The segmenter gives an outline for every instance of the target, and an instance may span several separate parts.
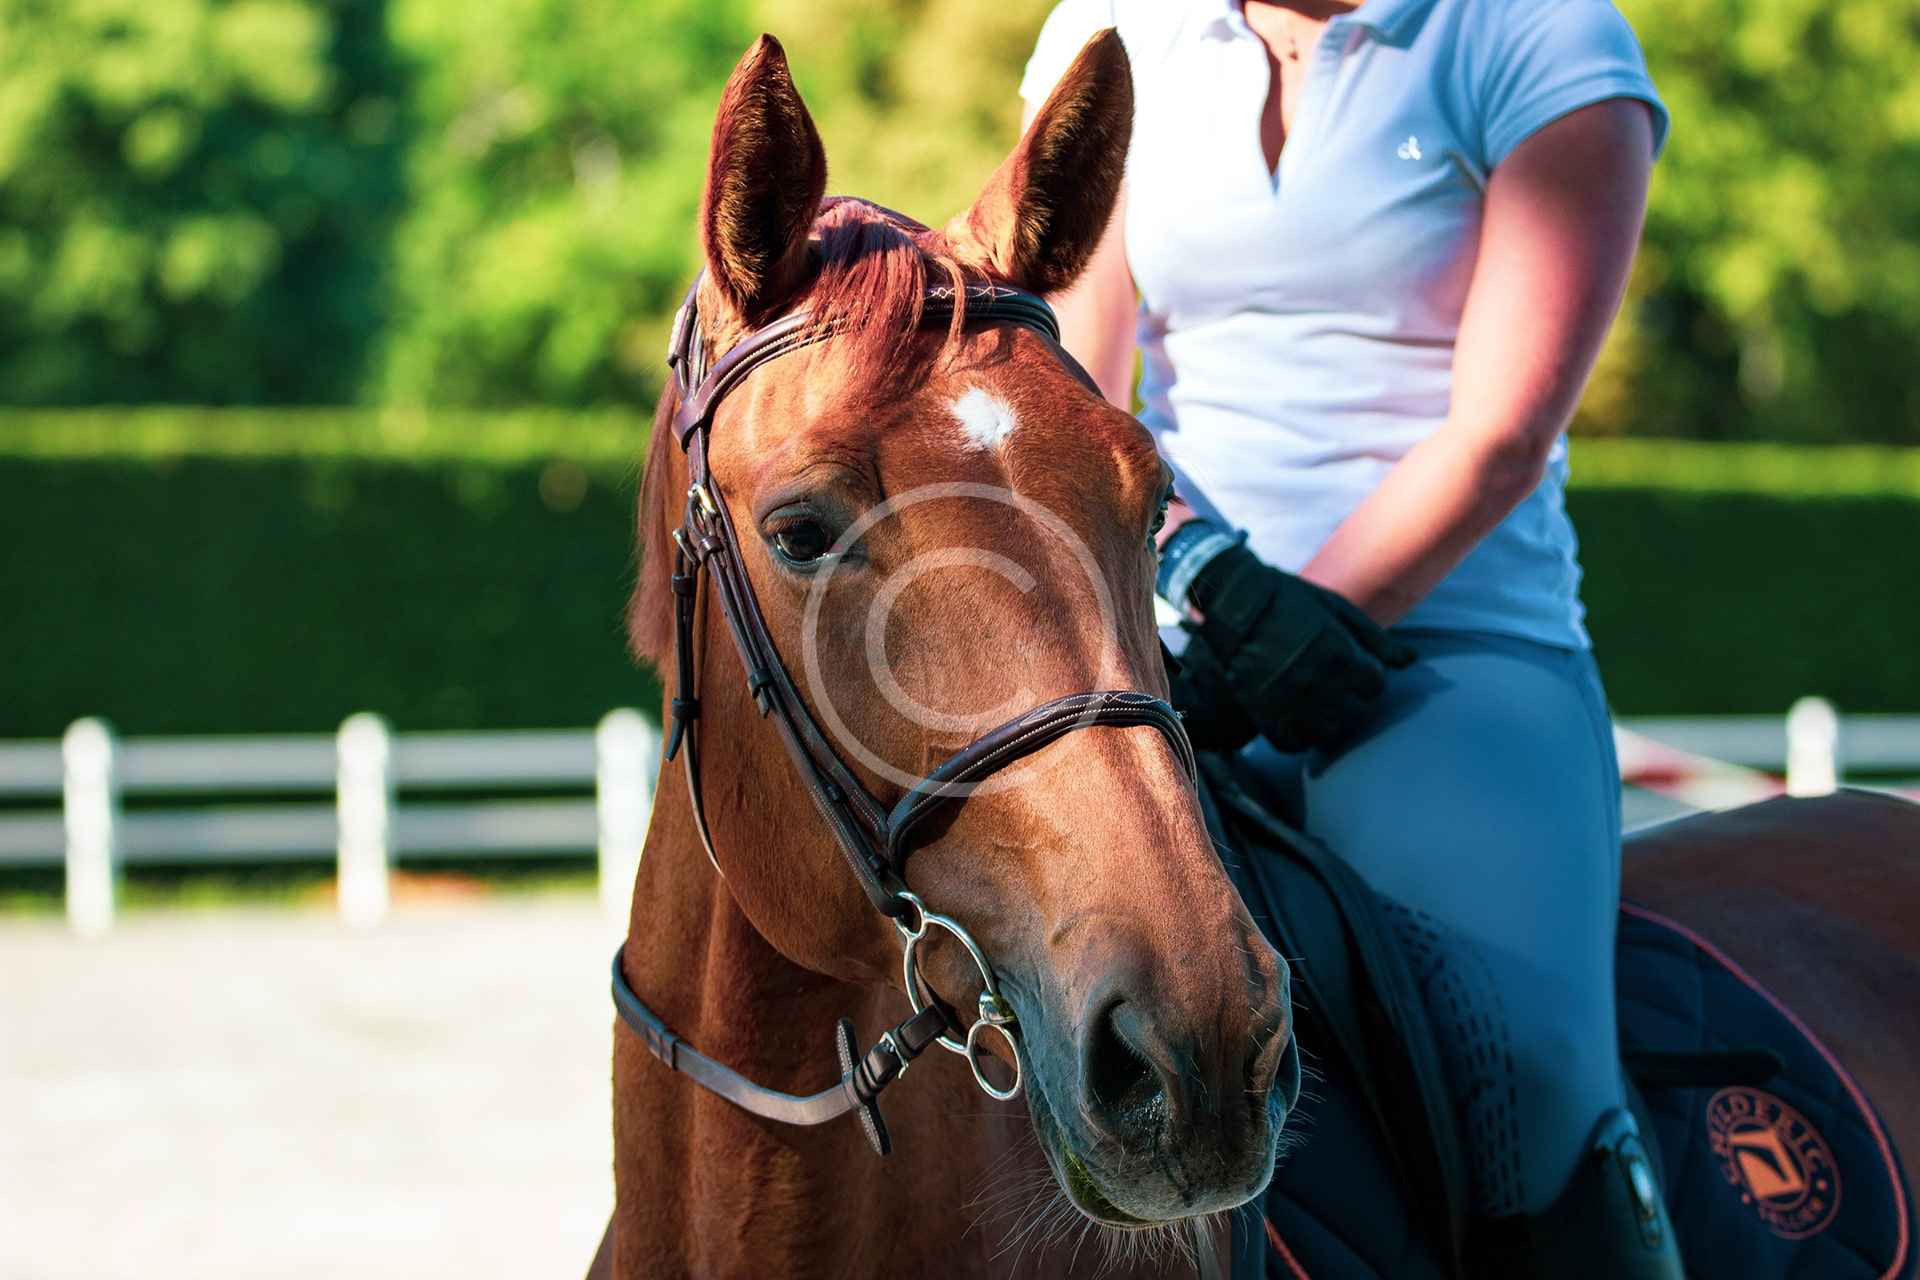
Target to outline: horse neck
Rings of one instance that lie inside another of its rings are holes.
[[[933,1048],[881,1100],[895,1152],[879,1158],[851,1115],[817,1127],[788,1126],[756,1117],[666,1069],[628,1030],[616,1026],[614,1061],[615,1208],[612,1235],[614,1276],[961,1274],[971,1276],[1166,1275],[1156,1263],[1107,1268],[1098,1249],[1001,1247],[1053,1195],[1051,1179],[1023,1104],[990,1103],[980,1094],[961,1058]],[[766,1087],[806,1095],[833,1084],[839,1070],[830,1038],[837,1018],[852,1017],[862,1049],[907,1013],[898,991],[837,980],[789,961],[755,928],[703,851],[679,764],[663,769],[635,889],[623,962],[629,984],[686,1043]],[[701,690],[703,741],[728,745],[703,763],[706,801],[720,831],[749,832],[766,846],[833,838],[802,800],[786,813],[724,811],[768,792],[751,784],[788,768],[772,729],[754,713],[743,682],[724,680]],[[711,616],[704,642],[711,654],[732,643]],[[722,777],[722,768],[746,770],[747,778]]]
[[[950,1274],[993,1277],[1164,1276],[1191,1273],[1153,1257],[1110,1264],[1099,1247],[1077,1249],[1072,1214],[1046,1213],[1056,1194],[1023,1105],[987,1102],[958,1057],[932,1048],[882,1098],[895,1149],[884,1159],[874,1153],[853,1116],[813,1128],[761,1120],[665,1070],[625,1028],[616,1026],[614,1064],[615,1211],[613,1276],[854,1276]],[[663,777],[636,888],[624,958],[629,983],[687,1043],[768,1087],[803,1095],[830,1085],[837,1070],[829,1035],[837,1017],[853,1018],[862,1047],[906,1012],[898,992],[838,982],[786,961],[752,926],[704,855],[685,806],[685,783],[677,771]]]
[[[999,1176],[1023,1176],[1004,1156],[1021,1142],[1029,1123],[1022,1109],[984,1103],[959,1058],[934,1049],[913,1065],[912,1078],[889,1088],[882,1103],[897,1149],[884,1160],[874,1153],[853,1116],[812,1128],[761,1120],[668,1071],[624,1028],[615,1028],[614,1074],[616,1204],[614,1240],[615,1275],[931,1274],[936,1268],[980,1275],[1012,1273],[990,1257],[999,1240],[975,1231],[975,1199],[997,1161]],[[802,1095],[832,1085],[838,1069],[830,1037],[837,1017],[853,1018],[862,1047],[906,1012],[898,993],[840,982],[787,961],[752,925],[703,853],[687,807],[684,781],[676,770],[664,773],[635,891],[623,963],[631,986],[685,1042],[765,1086]],[[811,814],[788,816],[791,824],[813,823]]]

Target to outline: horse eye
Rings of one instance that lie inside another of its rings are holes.
[[[1148,537],[1148,544],[1150,548],[1154,546],[1157,536],[1165,526],[1171,501],[1174,496],[1173,486],[1169,485],[1161,495],[1155,515],[1150,527]]]
[[[799,519],[785,525],[772,536],[773,543],[779,555],[794,565],[807,565],[817,562],[828,553],[833,540],[824,525],[812,519]]]

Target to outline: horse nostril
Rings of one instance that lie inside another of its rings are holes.
[[[1252,1045],[1246,1061],[1246,1080],[1249,1091],[1258,1097],[1279,1086],[1290,1110],[1297,1095],[1299,1061],[1293,1031],[1290,971],[1283,961],[1274,956],[1275,971],[1258,974],[1263,997],[1253,1005]]]
[[[1297,1040],[1290,1033],[1283,1036],[1283,1047],[1278,1063],[1278,1068],[1268,1085],[1269,1089],[1278,1091],[1285,1112],[1291,1114],[1297,1107],[1302,1085],[1302,1068]]]
[[[1115,1001],[1096,1017],[1090,1029],[1086,1055],[1086,1086],[1090,1101],[1098,1112],[1110,1116],[1124,1115],[1148,1104],[1162,1091],[1157,1072],[1141,1053],[1129,1042],[1122,1028],[1128,1008],[1124,1001]]]

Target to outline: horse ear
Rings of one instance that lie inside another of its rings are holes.
[[[1107,229],[1121,184],[1132,126],[1133,92],[1129,61],[1118,35],[1110,28],[1090,39],[1033,119],[1021,141],[995,173],[973,206],[945,229],[956,257],[994,276],[1041,294],[1062,291],[1078,277]]]
[[[826,180],[826,155],[813,121],[794,84],[784,50],[775,37],[763,34],[741,59],[727,82],[715,123],[700,222],[708,275],[747,322],[755,324],[792,294],[805,280],[807,235],[823,198]]]

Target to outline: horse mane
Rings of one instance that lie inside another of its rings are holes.
[[[960,262],[944,234],[861,198],[831,197],[824,201],[810,233],[815,276],[794,304],[807,308],[810,332],[834,334],[834,349],[852,386],[869,395],[896,394],[923,375],[938,348],[906,341],[920,328],[929,281],[942,280],[955,289],[955,304],[947,335],[949,343],[958,337],[965,324],[965,284],[986,280],[984,274]],[[671,483],[676,445],[671,428],[681,400],[677,386],[670,378],[657,406],[638,498],[639,567],[625,616],[632,655],[664,674],[673,644],[669,583],[673,529],[678,526],[684,497]],[[707,333],[730,347],[747,333],[744,327],[735,332]],[[716,359],[726,348],[711,348]]]

